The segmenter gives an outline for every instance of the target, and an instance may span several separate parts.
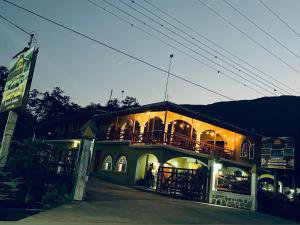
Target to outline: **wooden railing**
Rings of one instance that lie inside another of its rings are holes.
[[[229,149],[223,146],[220,146],[216,144],[211,144],[196,140],[186,136],[174,133],[170,133],[159,130],[155,130],[153,131],[146,131],[142,133],[120,132],[112,137],[107,137],[107,140],[131,140],[133,144],[141,143],[148,144],[165,144],[184,149],[198,152],[206,154],[212,154],[212,153],[224,158],[233,159],[234,157],[234,149]]]

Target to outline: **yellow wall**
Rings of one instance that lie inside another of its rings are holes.
[[[181,120],[189,123],[192,128],[196,131],[197,137],[197,141],[201,140],[201,134],[208,131],[212,131],[224,140],[225,144],[225,148],[231,149],[236,151],[236,156],[240,156],[241,144],[246,138],[246,136],[214,125],[182,115],[173,112],[167,111],[166,124],[168,125],[173,121],[177,120]],[[131,120],[134,124],[134,121],[138,121],[141,127],[140,133],[143,133],[146,123],[151,119],[157,117],[161,119],[164,123],[165,115],[165,111],[158,112],[147,112],[135,114],[124,116],[118,118],[118,127],[122,129],[128,120]],[[165,126],[166,128],[167,130],[167,126]]]
[[[191,169],[197,169],[202,167],[203,166],[199,160],[198,159],[196,164],[196,159],[187,157],[179,157],[167,161],[165,164],[166,167],[170,166],[178,168]]]
[[[154,165],[156,170],[157,169],[159,168],[156,168],[158,163],[158,159],[152,154],[143,154],[145,155],[140,156],[137,161],[136,172],[136,177],[135,175],[136,180],[140,179],[144,179],[145,177],[145,173],[148,169],[148,167],[152,162]],[[147,155],[148,155],[148,165],[146,165],[147,161]]]

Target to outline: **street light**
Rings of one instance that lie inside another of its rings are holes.
[[[169,63],[168,73],[167,78],[165,89],[164,101],[166,101],[168,88],[168,84],[170,72],[171,60],[173,58],[173,54],[170,54]]]

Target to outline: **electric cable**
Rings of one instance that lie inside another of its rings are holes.
[[[86,34],[80,32],[63,24],[48,18],[37,13],[33,11],[19,5],[15,3],[13,3],[7,0],[1,0],[11,5],[38,17],[53,24],[71,32],[78,35],[79,36],[89,40],[103,46],[112,50],[128,57],[134,60],[149,66],[155,69],[167,74],[169,72],[168,71],[146,61],[130,54],[124,51],[118,49],[98,40]],[[174,77],[178,78],[178,79],[194,85],[200,88],[215,94],[229,100],[234,100],[234,99],[218,92],[204,86],[192,81],[178,75],[170,72],[169,74]]]

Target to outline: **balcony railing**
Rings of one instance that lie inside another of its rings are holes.
[[[108,136],[106,140],[131,140],[132,144],[142,143],[147,144],[165,144],[184,149],[202,153],[207,154],[215,154],[221,157],[229,159],[234,159],[234,150],[226,148],[226,147],[215,144],[211,144],[193,139],[184,135],[173,133],[168,133],[161,130],[155,130],[153,131],[147,131],[143,133],[133,133],[125,131],[112,135]]]

